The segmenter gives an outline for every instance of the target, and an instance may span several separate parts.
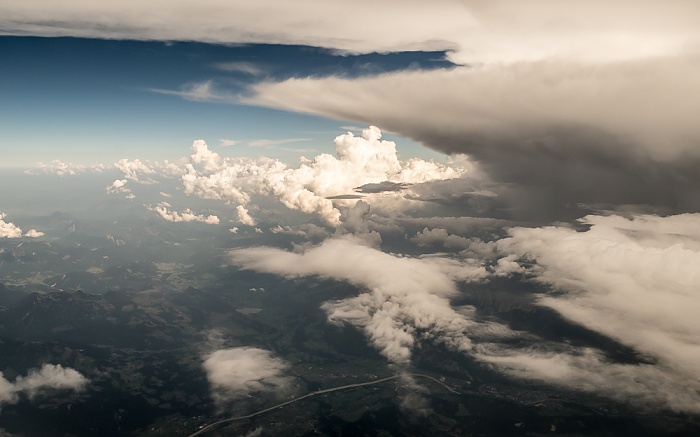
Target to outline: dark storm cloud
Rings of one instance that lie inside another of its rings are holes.
[[[423,141],[447,153],[469,153],[491,179],[501,184],[497,191],[501,198],[487,203],[498,210],[497,215],[514,219],[573,219],[581,214],[577,206],[594,205],[607,205],[611,207],[622,205],[652,206],[659,213],[696,211],[700,209],[700,200],[695,192],[700,185],[700,158],[687,153],[668,161],[657,161],[641,154],[629,154],[630,142],[616,136],[579,127],[556,127],[542,127],[540,131],[526,136],[512,136],[490,137],[475,135],[457,140],[440,132],[419,132]]]
[[[360,195],[350,194],[346,194],[344,195],[329,196],[325,198],[331,200],[352,200],[361,199],[365,196]]]
[[[406,188],[408,184],[389,182],[391,181],[383,181],[385,182],[365,184],[354,189],[356,192],[367,193],[378,193],[392,191],[400,191]]]
[[[700,128],[694,119],[700,108],[700,58],[690,52],[674,56],[610,63],[588,63],[558,60],[484,66],[427,72],[402,72],[377,77],[350,80],[341,78],[297,79],[256,85],[254,103],[376,124],[390,131],[413,138],[432,148],[448,154],[468,154],[491,181],[500,185],[499,192],[512,215],[539,216],[558,215],[560,208],[584,204],[638,204],[651,205],[670,212],[698,210],[700,204],[693,192],[700,182],[700,175],[694,170],[700,163]]]

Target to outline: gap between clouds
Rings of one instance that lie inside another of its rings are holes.
[[[700,310],[700,214],[684,214],[665,217],[642,215],[626,218],[619,216],[587,216],[579,221],[591,228],[582,232],[567,227],[515,228],[509,230],[509,237],[495,243],[499,251],[537,264],[527,271],[536,280],[557,289],[559,293],[539,296],[539,304],[554,309],[568,319],[615,339],[656,360],[654,368],[639,371],[651,385],[658,384],[659,396],[668,398],[669,405],[674,408],[700,411],[700,323],[697,316]],[[651,376],[660,372],[668,383],[667,389],[659,380],[648,380]],[[673,395],[674,389],[682,400]],[[616,372],[614,365],[609,372]]]

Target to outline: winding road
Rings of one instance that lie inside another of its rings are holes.
[[[407,376],[418,377],[428,379],[436,383],[450,392],[454,394],[461,394],[444,383],[429,375],[414,373],[409,374],[396,375],[367,382],[350,384],[316,391],[253,413],[252,414],[225,419],[212,423],[197,431],[189,435],[189,437],[194,437],[210,431],[223,424],[251,418],[282,407],[299,401],[308,398],[328,393],[360,387],[378,384]]]

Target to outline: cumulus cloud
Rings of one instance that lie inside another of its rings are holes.
[[[192,222],[194,221],[209,224],[219,224],[220,222],[219,218],[215,215],[210,215],[206,216],[195,213],[188,208],[181,212],[178,212],[170,209],[171,205],[166,202],[160,202],[154,207],[150,207],[148,208],[158,213],[165,220],[173,222]]]
[[[5,222],[4,219],[6,217],[6,213],[0,213],[0,238],[20,238],[22,235],[22,230],[17,226],[13,223],[9,222]]]
[[[26,237],[33,238],[40,237],[44,235],[44,233],[36,230],[37,229],[31,229],[23,234],[22,230],[18,226],[11,222],[4,221],[7,214],[0,212],[0,238],[19,238],[23,236]]]
[[[443,245],[444,247],[456,249],[468,249],[474,242],[473,240],[453,234],[449,234],[446,229],[437,228],[429,229],[426,227],[409,240],[416,243],[420,246]]]
[[[290,387],[292,379],[285,374],[289,367],[285,361],[277,357],[270,351],[252,347],[238,347],[218,350],[204,357],[203,367],[206,372],[214,399],[218,402],[223,402],[249,396],[258,393],[279,393],[286,390]]]
[[[114,167],[123,173],[125,178],[132,181],[142,183],[154,183],[154,181],[150,179],[143,180],[139,179],[139,174],[153,174],[157,172],[152,166],[142,162],[138,159],[131,161],[127,159],[122,159],[113,165]]]
[[[330,224],[339,226],[341,213],[329,197],[350,193],[357,187],[370,183],[390,182],[415,184],[458,177],[465,173],[463,169],[417,159],[400,161],[397,156],[395,143],[381,139],[381,131],[372,125],[358,137],[350,133],[335,138],[336,156],[325,154],[318,155],[313,160],[304,162],[297,168],[290,168],[277,160],[265,159],[255,161],[243,159],[223,159],[217,153],[210,151],[203,141],[196,141],[193,145],[193,153],[186,174],[182,176],[184,191],[204,198],[228,200],[239,204],[239,219],[242,223],[253,221],[245,214],[241,215],[253,194],[274,196],[289,208],[318,214]]]
[[[46,235],[42,232],[38,231],[35,229],[31,229],[25,233],[24,236],[27,237],[32,238],[36,238]]]
[[[237,215],[238,217],[238,221],[242,224],[250,226],[254,226],[255,225],[255,221],[254,220],[250,215],[248,209],[244,206],[239,204],[236,208]]]
[[[107,192],[112,194],[125,193],[130,193],[131,191],[130,189],[126,187],[126,185],[128,181],[125,179],[116,179],[111,185],[106,188]]]
[[[502,359],[521,370],[547,364],[556,364],[566,373],[581,368],[593,369],[613,387],[620,387],[621,381],[634,382],[636,376],[644,376],[632,386],[646,398],[652,398],[657,391],[671,408],[700,412],[700,345],[698,341],[700,326],[697,315],[700,310],[700,274],[697,267],[700,263],[700,214],[684,214],[672,216],[639,215],[628,218],[617,216],[587,216],[580,221],[590,229],[582,231],[562,226],[510,229],[509,237],[495,243],[500,251],[511,259],[520,258],[532,266],[527,270],[536,280],[554,287],[559,293],[540,296],[538,304],[554,309],[568,319],[619,341],[656,361],[654,366],[613,366],[606,368],[601,359],[588,355],[584,361],[546,356],[520,362],[514,357]]]
[[[369,340],[389,361],[404,366],[410,363],[412,350],[419,341],[432,341],[445,344],[453,349],[465,352],[471,349],[471,342],[466,334],[474,323],[450,307],[449,297],[456,295],[454,264],[392,256],[367,246],[361,241],[345,238],[328,240],[300,255],[271,248],[258,248],[235,250],[231,252],[233,262],[245,268],[293,277],[317,276],[346,281],[364,289],[360,295],[347,299],[326,302],[322,307],[326,312],[330,323],[348,324],[363,330]],[[486,272],[482,267],[460,265],[459,270],[460,280],[478,280],[484,277]]]
[[[110,167],[121,172],[124,176],[114,180],[105,190],[111,194],[123,194],[129,199],[135,198],[130,183],[153,184],[164,178],[180,178],[183,193],[206,199],[221,200],[234,205],[239,223],[254,226],[258,223],[251,212],[259,209],[251,203],[255,196],[275,198],[286,207],[310,214],[316,214],[327,223],[336,227],[340,225],[344,215],[350,217],[348,208],[352,208],[357,198],[353,193],[357,190],[368,192],[363,198],[381,209],[402,208],[409,207],[420,210],[420,199],[414,201],[409,198],[420,196],[421,187],[430,183],[463,178],[470,166],[466,160],[447,165],[415,158],[403,161],[398,159],[396,143],[382,139],[381,130],[371,125],[358,137],[349,132],[334,139],[336,154],[320,154],[311,160],[302,158],[299,167],[291,167],[278,160],[262,157],[256,160],[245,158],[225,158],[210,149],[204,140],[193,141],[190,156],[175,163],[121,159]],[[158,214],[169,220],[180,221],[200,220],[190,212],[173,214],[161,203]],[[161,196],[171,198],[171,194],[161,191]]]
[[[16,403],[19,399],[20,395],[24,395],[31,399],[40,394],[47,389],[62,389],[78,391],[82,391],[89,381],[82,374],[75,370],[70,368],[65,368],[60,365],[44,364],[41,369],[36,369],[32,370],[25,376],[18,376],[13,383],[3,377],[2,372],[0,372],[0,406],[4,403]]]
[[[299,236],[306,236],[306,232],[300,229],[293,229],[292,227],[288,226],[277,225],[269,230],[274,234],[296,235]]]
[[[82,173],[86,171],[86,167],[82,165],[70,163],[65,163],[59,160],[54,160],[47,164],[40,162],[36,166],[48,173],[53,173],[60,176],[69,175],[76,175]]]
[[[345,233],[352,234],[356,239],[364,241],[370,246],[375,247],[379,247],[382,240],[380,233],[370,229],[367,218],[370,212],[370,205],[364,201],[360,200],[353,206],[346,209],[343,218],[343,223],[337,233],[341,235]]]

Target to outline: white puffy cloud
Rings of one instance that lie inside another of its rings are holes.
[[[358,296],[337,301],[326,302],[322,307],[327,313],[330,323],[346,323],[362,329],[372,344],[391,362],[402,365],[409,365],[412,351],[416,342],[427,340],[446,344],[450,348],[465,352],[470,350],[471,342],[466,334],[474,324],[451,307],[448,299],[457,292],[454,281],[458,275],[460,280],[479,280],[485,276],[484,268],[475,266],[461,265],[457,276],[454,262],[396,257],[366,246],[364,242],[347,238],[327,239],[320,245],[298,254],[271,248],[258,248],[235,250],[230,253],[235,264],[246,268],[293,277],[308,276],[317,276],[343,280],[361,287],[364,291]]]
[[[474,242],[473,240],[453,234],[449,234],[446,229],[437,228],[429,229],[426,227],[409,240],[416,243],[420,246],[443,245],[444,247],[456,249],[468,249]]]
[[[190,157],[191,161],[196,164],[201,164],[205,172],[212,173],[220,169],[222,162],[222,158],[215,152],[210,151],[205,141],[203,140],[195,140],[192,145],[192,150],[193,152]]]
[[[42,232],[38,231],[35,229],[31,229],[25,233],[24,236],[27,237],[32,238],[36,238],[46,235]]]
[[[82,391],[89,381],[80,373],[74,369],[62,367],[61,365],[44,364],[41,369],[36,369],[32,370],[25,376],[20,376],[16,378],[14,382],[10,382],[0,373],[0,406],[4,403],[16,403],[20,395],[25,395],[31,399],[46,389],[64,389],[78,391]]]
[[[279,393],[289,388],[292,379],[284,374],[290,366],[285,361],[277,357],[270,351],[252,347],[238,347],[218,350],[204,357],[203,367],[207,374],[208,380],[212,389],[212,394],[217,402],[222,402],[248,396],[255,393],[266,392]]]
[[[510,237],[496,242],[499,251],[510,261],[520,257],[532,265],[527,271],[537,280],[553,287],[560,292],[541,296],[537,303],[553,309],[568,319],[612,338],[656,360],[652,369],[645,366],[614,366],[606,371],[601,363],[593,369],[608,383],[618,387],[615,381],[634,381],[636,375],[644,375],[633,387],[648,399],[658,392],[671,408],[700,412],[700,322],[697,316],[700,306],[700,214],[684,214],[665,217],[642,215],[626,218],[618,216],[587,216],[580,221],[591,228],[579,232],[569,227],[555,226],[540,228],[514,228],[509,231]],[[558,363],[566,372],[582,367],[579,361],[568,359]],[[520,369],[559,359],[551,357],[544,361],[522,362]],[[511,367],[517,365],[517,358],[509,357]],[[587,359],[588,367],[596,360]],[[674,391],[684,399],[674,398]]]
[[[206,199],[218,199],[229,200],[244,205],[250,201],[250,195],[242,189],[243,180],[241,175],[245,175],[249,168],[256,167],[255,163],[251,161],[241,161],[234,164],[229,164],[222,169],[208,174],[206,170],[198,171],[193,164],[186,165],[186,174],[182,175],[182,181],[185,194],[193,194]],[[220,165],[218,161],[218,154],[208,154],[198,146],[194,155],[194,162],[202,162],[204,156],[211,160],[205,163],[205,168],[211,168]]]
[[[130,189],[126,187],[126,185],[128,181],[125,179],[116,179],[111,185],[106,188],[107,192],[112,194],[123,193],[130,193],[131,191]]]
[[[123,173],[125,179],[141,183],[155,183],[151,179],[143,180],[139,180],[139,174],[153,174],[157,172],[152,166],[142,162],[138,159],[131,161],[127,159],[122,159],[115,163],[114,167]]]
[[[335,138],[336,156],[325,154],[318,155],[313,160],[304,162],[297,168],[290,168],[278,161],[264,158],[257,161],[242,159],[224,159],[209,150],[203,141],[196,141],[193,145],[194,152],[182,178],[185,193],[207,198],[228,200],[239,204],[239,219],[242,223],[251,222],[241,211],[246,210],[252,194],[273,196],[289,208],[318,214],[329,223],[337,226],[340,222],[341,213],[328,197],[351,193],[355,188],[366,184],[383,182],[408,183],[417,183],[454,178],[462,175],[465,170],[418,159],[403,161],[398,160],[395,142],[381,140],[381,131],[372,125],[358,137],[350,133]]]
[[[148,208],[158,213],[165,220],[173,222],[192,222],[194,221],[209,224],[219,224],[220,222],[219,218],[215,215],[210,215],[206,216],[192,212],[189,208],[181,212],[178,212],[170,209],[171,205],[166,202],[160,202],[154,207],[150,207]]]
[[[300,229],[293,229],[292,227],[288,226],[277,225],[269,230],[274,234],[293,235],[302,236],[306,236],[306,232]]]
[[[367,218],[370,212],[370,205],[362,200],[358,200],[355,205],[346,209],[343,218],[342,226],[338,228],[337,233],[340,235],[347,233],[352,234],[356,239],[364,241],[371,247],[379,247],[382,240],[380,232],[370,230]]]
[[[0,238],[20,238],[22,235],[22,230],[17,226],[13,223],[9,222],[5,222],[4,219],[7,215],[4,213],[0,213]]]
[[[244,206],[239,204],[236,208],[237,215],[238,219],[238,221],[242,224],[250,226],[254,226],[255,225],[255,221],[254,220],[250,215],[248,209]]]
[[[31,229],[23,234],[21,228],[11,222],[5,222],[4,220],[7,214],[0,212],[0,238],[19,238],[23,236],[26,237],[33,238],[40,237],[44,235],[44,233],[36,230],[37,229]]]

